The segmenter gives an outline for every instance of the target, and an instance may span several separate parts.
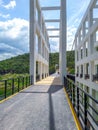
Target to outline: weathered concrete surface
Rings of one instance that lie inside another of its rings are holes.
[[[65,96],[64,90],[63,90],[62,86],[54,85],[35,85],[22,92],[10,99],[1,104],[0,105],[0,130],[76,130],[76,128],[75,123],[73,118]]]

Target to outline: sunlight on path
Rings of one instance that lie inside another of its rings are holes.
[[[60,76],[58,74],[54,74],[44,79],[42,79],[42,80],[35,83],[37,85],[62,85],[60,80]]]

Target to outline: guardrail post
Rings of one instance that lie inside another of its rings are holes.
[[[24,89],[24,78],[23,76],[22,83],[22,89]]]
[[[75,109],[75,85],[73,83],[73,106]]]
[[[71,81],[69,81],[70,87],[70,97],[72,103],[72,85]]]
[[[77,115],[79,118],[79,88],[77,86]]]
[[[20,78],[18,78],[18,93],[20,90]]]
[[[27,78],[27,84],[29,87],[29,75]]]
[[[7,80],[5,80],[5,99],[7,96]]]
[[[26,77],[26,88],[27,86],[27,75]]]
[[[66,77],[66,90],[68,93],[68,86],[69,88],[68,83],[68,79]]]
[[[29,87],[31,83],[31,76],[29,76]]]
[[[86,130],[87,122],[87,105],[88,107],[87,100],[87,96],[84,92],[84,117],[85,129]]]
[[[33,83],[33,76],[31,74],[30,79],[30,85],[34,84]]]
[[[64,77],[64,86],[66,89],[67,85],[67,80],[65,76]]]
[[[12,96],[14,93],[14,79],[12,79]]]
[[[64,88],[65,86],[65,75],[64,77]]]
[[[67,88],[69,91],[69,80],[67,78]]]

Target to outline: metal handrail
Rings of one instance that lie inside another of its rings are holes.
[[[93,114],[89,112],[89,107],[91,111],[92,110],[96,115],[97,117],[98,115],[98,113],[96,109],[92,106],[91,105],[90,103],[89,105],[89,101],[88,99],[92,100],[97,106],[98,104],[98,100],[97,100],[89,94],[86,92],[81,88],[74,83],[76,82],[74,82],[70,79],[66,77],[64,77],[64,86],[68,94],[70,91],[70,95],[69,93],[68,95],[70,99],[77,114],[77,116],[80,122],[80,124],[84,124],[82,126],[84,130],[87,130],[88,127],[94,128],[92,129],[95,130],[96,125],[95,127],[94,125],[96,124],[98,128],[98,121],[95,119]],[[83,94],[83,104],[81,104],[81,103],[82,94],[80,97],[80,92],[79,94],[80,90]],[[80,110],[81,110],[81,106],[79,105],[82,105],[82,106],[84,110],[84,115]],[[91,120],[91,122],[88,117],[89,115],[90,113]],[[83,114],[84,118],[84,119],[82,118],[81,117],[82,114]],[[92,125],[88,126],[88,120],[90,125],[91,124]],[[95,124],[92,124],[92,120],[94,123]],[[79,119],[81,118],[81,120]],[[80,121],[82,120],[82,122]]]
[[[33,76],[29,76],[31,75],[27,76],[20,76],[16,78],[11,78],[3,80],[0,80],[1,84],[2,83],[0,87],[0,100],[4,100],[3,99],[8,97],[9,96],[13,95],[14,93],[18,92],[23,89],[27,87],[28,86],[32,85],[32,80]]]

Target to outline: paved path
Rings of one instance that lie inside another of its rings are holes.
[[[54,74],[38,82],[36,82],[36,85],[62,85],[60,79],[60,78],[58,74]]]
[[[64,91],[61,85],[55,85],[56,82],[55,81],[53,85],[51,79],[51,85],[41,85],[43,84],[37,83],[36,85],[29,88],[21,92],[12,98],[0,104],[0,130],[77,130],[75,124],[74,120],[72,116],[71,112],[66,99]],[[47,78],[47,80],[48,84],[49,84],[49,78],[55,80],[55,77]]]

